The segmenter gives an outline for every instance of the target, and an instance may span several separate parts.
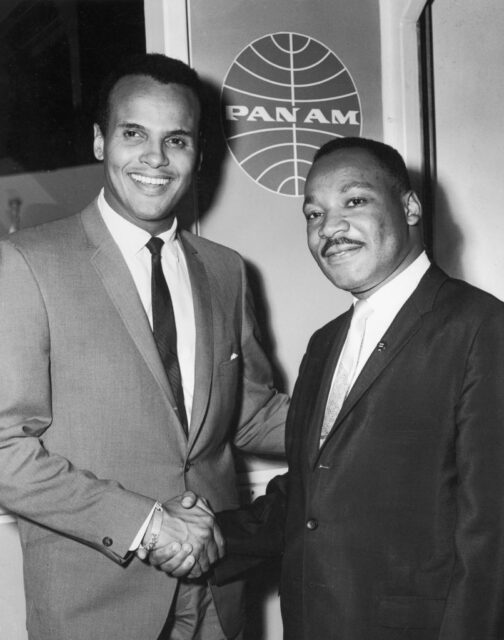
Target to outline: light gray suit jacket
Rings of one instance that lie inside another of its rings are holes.
[[[153,499],[165,500],[189,488],[207,497],[215,510],[230,509],[238,504],[231,444],[255,453],[282,452],[286,399],[272,388],[270,367],[257,339],[257,330],[241,258],[231,250],[184,232],[181,236],[191,278],[197,333],[194,404],[188,440],[174,410],[175,401],[160,360],[147,318],[127,266],[93,203],[80,214],[15,234],[0,243],[0,503],[20,516],[20,533],[23,547],[28,626],[31,640],[89,640],[96,637],[111,640],[155,640],[163,625],[177,582],[135,558],[127,560],[129,546],[151,508]],[[225,631],[232,636],[238,625],[241,584],[214,590],[214,596]]]

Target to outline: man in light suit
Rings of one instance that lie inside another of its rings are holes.
[[[203,575],[222,552],[222,542],[212,514],[203,501],[185,511],[178,496],[188,489],[205,496],[214,510],[238,506],[232,446],[255,453],[282,454],[286,399],[272,387],[271,369],[259,343],[243,262],[235,252],[177,229],[176,206],[189,188],[200,157],[201,88],[196,73],[181,62],[152,53],[122,62],[104,85],[94,137],[94,155],[104,163],[105,188],[94,202],[78,215],[17,233],[0,243],[0,362],[0,502],[19,516],[30,640],[131,640],[182,639],[221,640],[239,637],[242,624],[241,583],[209,588]],[[160,325],[157,285],[165,292],[167,283],[173,310],[160,318],[174,319],[176,377],[174,383],[156,332]],[[188,583],[173,578],[189,568],[199,580]],[[147,562],[147,553],[160,549],[155,568]],[[189,555],[178,572],[177,557]],[[146,246],[155,235],[156,252]],[[163,557],[168,549],[175,559]]]
[[[216,577],[220,583],[258,557],[283,552],[280,595],[286,640],[499,640],[504,636],[504,304],[485,292],[449,277],[429,261],[422,247],[420,201],[411,187],[404,161],[392,147],[371,140],[350,137],[329,142],[318,151],[306,182],[304,205],[309,247],[320,268],[335,286],[354,295],[353,307],[315,333],[309,343],[294,391],[286,427],[286,443],[289,473],[272,481],[266,494],[247,511],[219,514],[218,519],[226,539],[229,558],[217,564]]]

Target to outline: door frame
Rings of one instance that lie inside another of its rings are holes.
[[[146,47],[148,53],[162,53],[168,56],[179,59],[189,64],[191,63],[189,4],[189,0],[144,0],[145,29],[146,33]]]
[[[418,22],[429,0],[380,0],[381,59],[382,71],[382,96],[384,141],[397,149],[403,156],[409,168],[422,173],[424,165],[424,135],[422,121],[421,70],[419,56],[420,39]]]

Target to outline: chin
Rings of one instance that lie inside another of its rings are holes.
[[[338,288],[346,291],[351,289],[356,285],[354,278],[349,274],[343,273],[340,271],[336,272],[335,270],[327,269],[323,269],[324,273],[328,279],[332,282],[332,284]]]
[[[350,291],[353,285],[346,280],[340,278],[334,277],[330,274],[326,273],[325,275],[334,286],[339,289],[346,291]]]
[[[169,215],[164,208],[157,208],[153,210],[151,209],[139,209],[138,214],[137,212],[137,217],[147,222],[154,222],[162,220]]]

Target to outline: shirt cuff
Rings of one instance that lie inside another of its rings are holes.
[[[140,545],[144,537],[152,517],[156,507],[157,501],[153,506],[147,517],[138,532],[128,550],[130,551],[136,551]]]

